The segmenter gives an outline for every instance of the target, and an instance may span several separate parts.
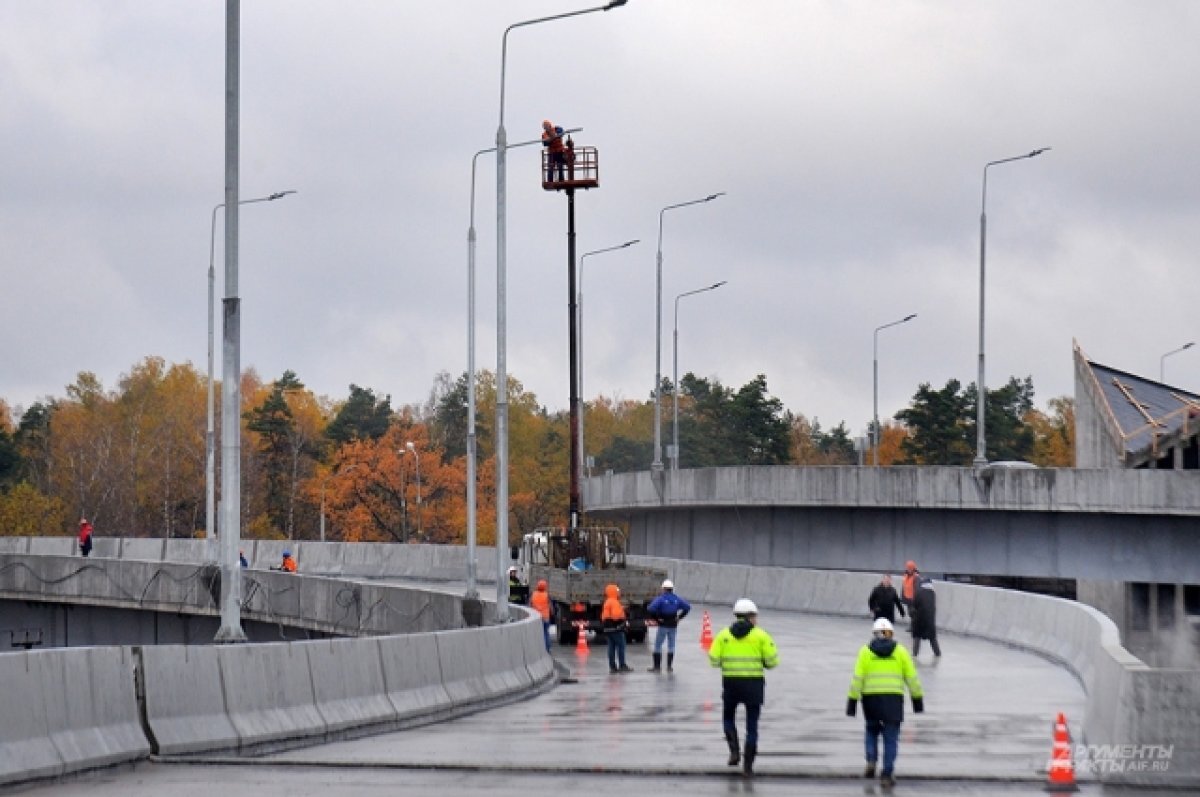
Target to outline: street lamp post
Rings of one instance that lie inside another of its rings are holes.
[[[678,371],[678,331],[679,303],[682,298],[693,295],[714,290],[726,284],[728,282],[723,280],[706,287],[682,293],[676,296],[674,304],[673,357],[673,430],[671,458],[671,470],[678,471],[680,450],[679,443],[679,394]]]
[[[413,454],[415,462],[417,489],[416,513],[417,517],[417,533],[418,541],[423,541],[422,508],[422,492],[419,454],[412,441],[408,441],[405,446],[406,450]]]
[[[516,28],[622,7],[628,0],[612,0],[605,5],[561,14],[537,18],[515,23],[506,28],[502,37],[499,121],[496,135],[497,221],[496,229],[497,289],[497,357],[495,427],[496,445],[496,510],[497,514],[496,535],[497,567],[496,618],[499,623],[508,620],[508,608],[506,586],[506,550],[508,546],[508,411],[506,357],[506,157],[507,143],[504,123],[507,35]]]
[[[475,194],[477,163],[479,156],[497,151],[495,146],[478,151],[472,158],[470,198],[470,218],[468,234],[468,395],[466,500],[467,508],[467,588],[463,598],[470,600],[478,600],[476,561],[477,527],[477,501],[476,497],[477,481],[476,392],[475,335],[476,234],[475,229]],[[539,138],[508,145],[510,149],[542,143]],[[583,128],[571,128],[563,134],[578,132]]]
[[[663,470],[661,435],[661,373],[662,289],[662,247],[663,217],[667,211],[688,206],[709,202],[725,194],[719,191],[704,198],[667,206],[660,210],[660,219],[656,260],[656,373],[654,389],[654,448],[651,466],[652,471],[659,471]]]
[[[622,244],[591,251],[585,253],[580,256],[578,272],[578,285],[576,306],[577,318],[577,359],[578,363],[577,390],[581,403],[581,409],[579,415],[578,444],[577,449],[579,453],[579,472],[583,474],[586,461],[584,426],[584,413],[583,409],[586,405],[583,390],[583,286],[584,265],[587,257],[626,248],[638,243],[640,239],[633,239]]]
[[[986,250],[986,207],[987,169],[993,166],[1035,157],[1051,149],[1048,147],[1034,150],[1026,154],[994,161],[985,164],[983,172],[980,229],[980,277],[979,342],[977,393],[977,450],[973,465],[982,466],[987,464],[985,425],[986,388],[985,379],[985,272]]]
[[[906,323],[917,317],[915,313],[909,315],[902,319],[877,327],[874,331],[873,356],[873,427],[871,436],[872,446],[872,466],[878,466],[879,432],[878,397],[878,335],[880,331],[894,326]]]
[[[215,251],[215,227],[217,211],[225,207],[225,203],[220,203],[213,208],[210,227],[210,260],[208,270],[208,292],[207,385],[206,469],[206,536],[211,542],[215,534],[215,403],[214,378],[214,319],[215,285],[214,255]],[[263,197],[238,201],[238,205],[273,201],[295,193],[295,190],[286,190]],[[208,554],[216,556],[210,546]]]
[[[1195,345],[1194,341],[1187,343],[1180,347],[1164,354],[1160,358],[1160,382],[1165,384],[1165,359],[1170,356],[1181,352],[1190,348]]]

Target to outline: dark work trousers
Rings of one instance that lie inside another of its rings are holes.
[[[723,728],[726,733],[736,733],[735,715],[738,704],[744,704],[746,708],[746,728],[745,741],[747,745],[757,746],[758,736],[758,723],[765,694],[765,678],[724,678],[722,698],[723,702]]]

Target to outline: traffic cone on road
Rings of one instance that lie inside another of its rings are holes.
[[[581,626],[577,626],[577,634],[576,655],[583,656],[587,656],[589,652],[588,642],[586,636],[587,632],[585,627]]]
[[[1049,766],[1046,790],[1052,792],[1077,791],[1078,787],[1075,781],[1072,759],[1070,735],[1065,716],[1061,711],[1057,716],[1054,727],[1053,738],[1052,755]]]
[[[702,617],[702,622],[700,642],[701,647],[706,651],[710,650],[713,640],[712,628],[710,616],[708,612],[704,611]]]

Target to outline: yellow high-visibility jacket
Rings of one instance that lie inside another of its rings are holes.
[[[740,619],[730,627],[723,629],[714,640],[709,652],[710,665],[721,669],[723,678],[764,678],[764,670],[778,666],[779,658],[774,641],[767,632]],[[749,630],[745,631],[745,626],[750,626]]]
[[[858,700],[867,695],[903,695],[906,688],[913,699],[923,699],[923,690],[910,654],[903,646],[888,639],[886,645],[880,645],[884,640],[874,640],[860,649],[850,686],[848,697],[853,700]],[[887,651],[882,657],[873,647]]]

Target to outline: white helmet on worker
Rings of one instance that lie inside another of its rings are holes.
[[[667,579],[662,582],[661,588],[665,590],[674,590],[674,585],[671,580]]]
[[[893,624],[887,619],[882,617],[875,620],[873,627],[873,633],[878,634],[883,633],[892,634],[894,630]]]
[[[735,616],[748,615],[757,615],[758,611],[754,602],[749,599],[743,598],[736,601],[733,607],[733,612]]]

